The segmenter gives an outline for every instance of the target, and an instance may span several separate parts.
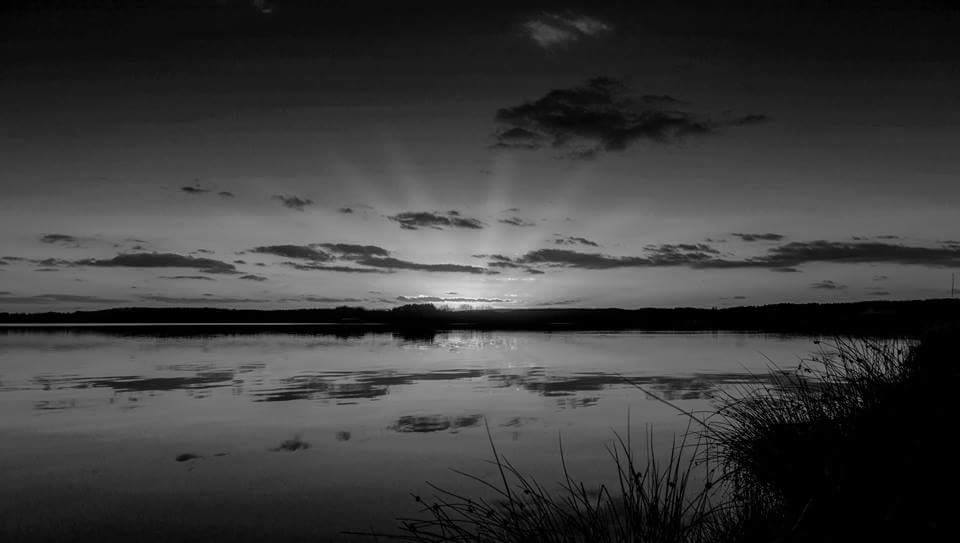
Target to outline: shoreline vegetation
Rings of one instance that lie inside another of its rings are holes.
[[[701,543],[885,541],[941,541],[952,536],[959,478],[946,434],[956,427],[952,398],[960,373],[956,364],[955,336],[942,330],[914,340],[838,339],[795,369],[777,372],[772,384],[761,382],[718,395],[714,413],[687,413],[691,425],[668,451],[655,451],[649,434],[646,459],[638,461],[629,434],[617,434],[608,449],[618,476],[614,484],[597,488],[571,477],[564,463],[560,484],[545,486],[520,472],[490,444],[499,479],[492,483],[467,473],[460,474],[478,484],[476,497],[434,487],[432,496],[413,496],[422,507],[420,517],[399,519],[398,534],[353,533],[393,540],[418,542],[547,543],[602,542]]]
[[[960,299],[931,299],[927,300],[786,304],[716,308],[568,309],[564,308],[448,310],[429,304],[410,304],[387,310],[344,306],[333,308],[271,310],[204,308],[160,308],[130,307],[88,311],[29,313],[0,313],[0,325],[5,328],[38,326],[58,327],[109,325],[151,325],[152,333],[191,334],[230,333],[231,329],[248,332],[267,331],[306,333],[362,334],[370,331],[425,330],[578,330],[729,331],[822,334],[826,335],[915,336],[936,327],[960,324]],[[189,324],[205,324],[201,329],[181,326]]]

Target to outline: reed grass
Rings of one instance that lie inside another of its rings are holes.
[[[638,388],[688,415],[688,430],[674,441],[664,461],[658,459],[649,430],[644,460],[638,460],[629,429],[608,448],[618,478],[613,488],[601,485],[594,492],[568,473],[561,444],[562,481],[552,492],[500,455],[487,428],[498,482],[492,483],[469,473],[459,472],[496,498],[471,497],[432,485],[433,496],[413,496],[422,506],[420,517],[400,519],[400,532],[389,539],[416,542],[544,542],[744,543],[766,541],[882,541],[896,539],[935,540],[952,524],[958,475],[951,469],[951,451],[939,437],[956,422],[948,398],[956,388],[959,372],[950,334],[941,333],[919,341],[836,339],[791,371],[771,366],[771,376],[718,394],[715,411],[703,416],[683,410],[635,384]],[[946,501],[937,490],[949,490]]]

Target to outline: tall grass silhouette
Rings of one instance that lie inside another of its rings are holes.
[[[644,458],[640,461],[628,430],[616,436],[608,450],[617,474],[615,485],[591,488],[568,473],[561,441],[562,479],[554,492],[521,471],[499,453],[487,427],[488,437],[499,480],[493,483],[466,472],[458,472],[495,498],[474,497],[431,485],[433,496],[413,496],[422,507],[419,517],[398,519],[400,532],[386,537],[394,540],[424,542],[626,542],[677,543],[886,540],[905,537],[933,539],[943,534],[957,499],[940,500],[936,487],[956,488],[957,474],[942,475],[950,461],[939,435],[954,422],[947,399],[956,388],[958,372],[949,334],[933,334],[921,341],[837,339],[789,372],[773,366],[768,377],[717,394],[714,411],[700,416],[668,402],[689,417],[688,428],[659,460],[649,429]]]

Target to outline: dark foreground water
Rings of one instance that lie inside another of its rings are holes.
[[[474,332],[461,331],[416,337],[379,334],[353,336],[272,334],[178,337],[126,336],[87,331],[21,332],[0,329],[0,541],[132,540],[136,541],[363,540],[340,535],[341,530],[390,530],[393,517],[417,510],[410,493],[430,493],[425,481],[468,493],[478,486],[451,471],[450,467],[495,480],[485,423],[500,452],[520,468],[549,484],[560,479],[559,438],[572,475],[596,483],[612,476],[607,449],[615,431],[625,431],[629,414],[637,443],[649,427],[663,444],[686,428],[686,418],[624,382],[623,375],[687,410],[709,409],[712,392],[751,381],[751,373],[764,373],[772,361],[789,368],[816,348],[811,338],[739,334]]]

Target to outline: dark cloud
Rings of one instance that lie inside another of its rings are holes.
[[[88,259],[77,261],[77,265],[105,267],[156,268],[188,268],[195,269],[209,273],[217,273],[224,274],[237,273],[236,268],[232,264],[213,259],[187,256],[171,253],[123,253],[109,259]]]
[[[533,304],[534,306],[541,307],[545,307],[561,305],[565,305],[574,304],[582,302],[582,299],[576,298],[570,298],[566,299],[561,299],[551,300],[540,302]]]
[[[219,197],[226,198],[234,198],[235,194],[231,192],[227,191],[221,191],[217,193]]]
[[[239,279],[253,281],[262,282],[268,279],[265,277],[253,274],[246,274],[239,277]]]
[[[770,249],[765,256],[747,260],[739,264],[746,266],[790,267],[812,262],[857,263],[884,263],[938,267],[960,267],[960,248],[908,246],[877,242],[852,243],[818,240],[806,242],[793,242]]]
[[[525,268],[525,272],[529,274],[536,275],[544,274],[545,272],[538,270],[534,268]]]
[[[435,212],[403,212],[387,218],[400,224],[401,228],[411,230],[416,230],[420,228],[426,228],[441,229],[446,227],[472,229],[482,229],[485,225],[477,219],[462,217],[459,212],[452,210],[445,213]]]
[[[319,243],[317,244],[311,244],[311,247],[322,247],[330,252],[335,254],[341,258],[350,259],[362,257],[379,256],[385,257],[389,256],[390,252],[384,248],[372,245],[347,244],[343,243]]]
[[[13,296],[8,293],[0,293],[0,303],[19,304],[37,304],[62,303],[79,303],[112,304],[125,302],[125,300],[95,296],[62,294],[46,294],[30,296]]]
[[[564,13],[542,13],[525,21],[522,25],[525,34],[540,47],[548,50],[569,45],[582,39],[595,37],[612,30],[612,26],[608,23],[596,18],[571,12]]]
[[[345,266],[330,265],[308,264],[293,262],[285,262],[284,264],[298,270],[309,271],[327,271],[347,273],[394,273],[388,270],[373,268],[361,268]]]
[[[338,209],[338,213],[339,212],[343,214],[352,214],[354,213],[354,209],[350,207],[342,207]]]
[[[499,220],[500,223],[521,227],[530,227],[535,226],[535,223],[527,221],[519,217],[512,217],[500,219]]]
[[[745,126],[765,123],[770,121],[771,119],[768,115],[760,114],[749,114],[732,120],[728,123],[733,126]]]
[[[426,264],[418,263],[387,257],[365,257],[354,260],[357,264],[371,267],[398,270],[408,270],[432,272],[446,272],[480,274],[496,274],[497,272],[474,266],[454,264]]]
[[[558,245],[583,245],[595,247],[599,247],[599,244],[586,238],[573,236],[569,236],[567,237],[562,237],[554,240],[554,243]]]
[[[305,207],[315,204],[311,199],[298,197],[293,195],[282,195],[278,194],[271,197],[272,199],[280,201],[283,206],[292,209],[299,211],[304,211]]]
[[[465,303],[512,303],[512,300],[495,298],[481,298],[459,297],[448,297],[426,296],[399,296],[395,299],[400,302],[409,303],[441,303],[445,302],[452,303],[460,302]]]
[[[753,123],[718,123],[690,112],[677,109],[679,101],[658,99],[632,97],[626,84],[620,80],[603,77],[595,77],[582,86],[551,91],[539,99],[516,106],[500,109],[494,118],[505,127],[495,134],[497,148],[537,149],[548,145],[568,158],[593,158],[602,152],[623,151],[636,142],[645,140],[665,144],[678,142],[689,136],[711,134],[724,126]]]
[[[190,194],[204,194],[210,192],[210,190],[194,186],[181,186],[180,191]]]
[[[776,272],[798,272],[797,267],[809,263],[817,262],[858,264],[867,263],[883,263],[937,267],[960,267],[960,247],[945,246],[937,247],[927,247],[896,245],[877,242],[847,243],[820,240],[807,242],[793,242],[770,248],[765,255],[738,260],[722,258],[718,250],[707,244],[664,244],[647,246],[645,256],[614,256],[598,253],[588,253],[564,249],[541,249],[532,251],[513,259],[499,255],[490,265],[494,267],[509,268],[525,265],[535,266],[540,265],[588,269],[604,269],[634,267],[684,266],[699,269],[765,268]]]
[[[217,296],[208,294],[201,297],[181,297],[158,295],[142,295],[138,297],[143,300],[148,301],[177,304],[192,304],[201,303],[205,304],[232,303],[266,303],[272,300],[247,298],[227,297]]]
[[[268,254],[288,258],[301,259],[315,261],[328,261],[334,258],[325,252],[316,249],[310,246],[283,244],[285,245],[279,245],[261,246],[250,249],[250,252],[261,254]]]
[[[212,281],[216,280],[208,276],[188,275],[177,275],[175,276],[160,276],[159,279],[176,280],[202,280]]]
[[[874,281],[884,281],[888,279],[889,277],[885,275],[876,275],[872,277],[873,282]]]
[[[732,233],[733,236],[737,237],[746,242],[763,241],[779,241],[785,238],[784,235],[773,233]]]
[[[40,239],[41,243],[53,244],[78,245],[80,240],[75,236],[63,234],[45,234]]]
[[[315,303],[356,303],[363,302],[363,299],[353,298],[348,298],[328,297],[308,295],[297,299],[289,299],[284,301],[299,301]]]
[[[811,288],[815,289],[832,290],[842,290],[847,288],[846,286],[835,282],[831,280],[825,280],[817,282],[811,284]]]

